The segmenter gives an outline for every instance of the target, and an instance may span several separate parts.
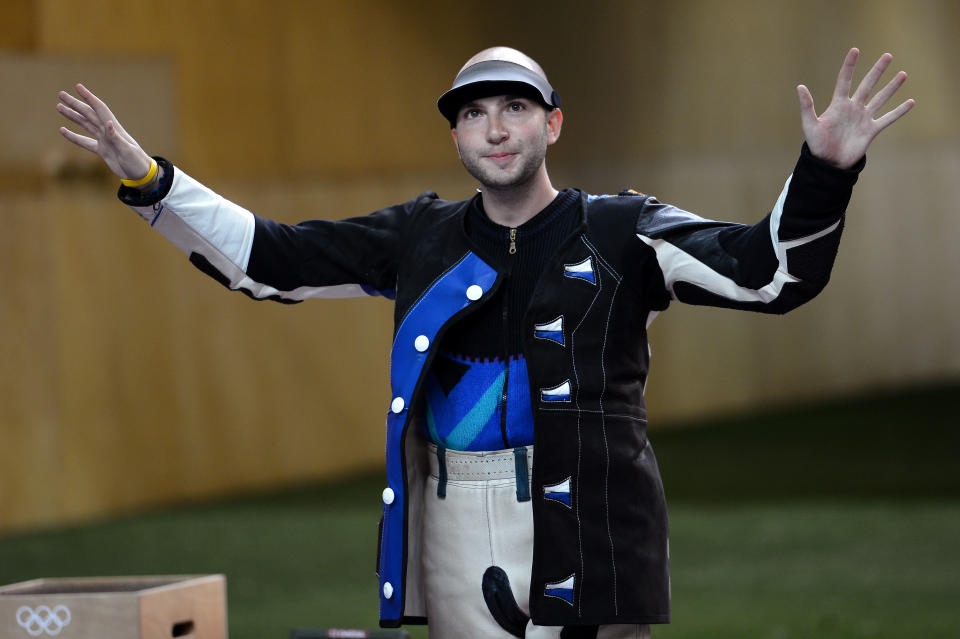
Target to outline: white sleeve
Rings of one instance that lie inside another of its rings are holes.
[[[203,255],[223,273],[244,272],[248,265],[254,235],[255,223],[253,213],[224,198],[177,168],[174,172],[171,188],[164,199],[150,206],[130,206],[153,227],[189,256],[195,253]]]

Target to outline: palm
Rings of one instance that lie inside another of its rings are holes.
[[[814,155],[841,168],[850,168],[863,156],[874,138],[884,129],[910,110],[914,104],[914,100],[908,100],[878,118],[874,117],[906,80],[906,72],[898,72],[893,79],[874,95],[870,95],[892,59],[891,54],[884,54],[868,72],[852,95],[850,91],[854,69],[860,51],[851,48],[840,71],[830,105],[820,116],[816,115],[812,96],[807,88],[801,84],[797,89],[801,107],[801,123],[808,146]]]

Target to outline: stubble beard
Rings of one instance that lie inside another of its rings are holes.
[[[500,191],[515,191],[523,188],[532,182],[539,171],[544,162],[547,148],[547,134],[545,126],[542,134],[516,158],[520,163],[507,169],[500,169],[482,164],[483,158],[478,154],[464,153],[458,144],[459,155],[464,166],[470,175],[480,183],[484,189]]]

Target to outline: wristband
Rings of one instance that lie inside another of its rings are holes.
[[[128,179],[121,179],[121,183],[126,187],[135,188],[145,185],[153,181],[157,174],[159,169],[158,164],[152,157],[151,159],[151,166],[146,175],[142,178],[134,180]]]

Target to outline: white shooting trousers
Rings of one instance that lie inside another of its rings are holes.
[[[430,639],[512,639],[512,635],[499,625],[487,608],[482,591],[482,577],[489,567],[498,566],[506,573],[519,608],[529,616],[529,597],[533,544],[532,500],[518,502],[514,450],[475,452],[445,450],[446,497],[438,498],[440,468],[436,446],[430,445],[431,472],[425,488],[422,558]],[[649,625],[600,625],[597,639],[650,639]],[[559,639],[562,626],[537,626],[528,621],[525,639]],[[527,450],[528,479],[532,474],[533,449],[531,445]]]

